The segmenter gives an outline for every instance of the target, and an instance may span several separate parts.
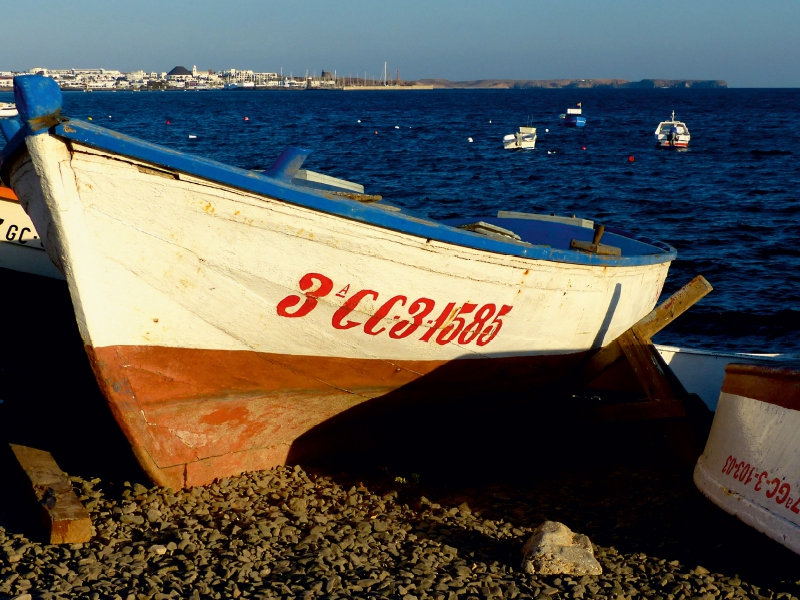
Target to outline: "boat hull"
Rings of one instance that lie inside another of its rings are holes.
[[[586,118],[582,116],[578,116],[572,115],[567,114],[562,120],[562,125],[566,127],[584,127],[586,124]]]
[[[800,370],[732,364],[728,366],[712,428],[704,451],[695,468],[694,479],[699,490],[721,508],[795,552],[800,554],[800,447],[796,434],[800,427]]]
[[[324,424],[364,403],[392,406],[406,397],[430,394],[455,398],[483,387],[511,388],[518,393],[557,379],[588,350],[610,341],[654,308],[670,262],[613,267],[530,259],[450,244],[364,223],[158,167],[48,135],[27,137],[27,150],[11,164],[10,180],[39,230],[49,232],[44,241],[49,256],[66,273],[79,328],[99,384],[146,472],[157,483],[178,488],[211,482],[214,478],[296,461],[320,451],[324,445],[310,442]]]
[[[688,148],[689,144],[689,139],[680,140],[682,139],[677,140],[673,143],[666,139],[662,137],[656,136],[656,143],[658,147],[663,148]]]

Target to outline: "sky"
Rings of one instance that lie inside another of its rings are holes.
[[[603,0],[388,0],[292,0],[31,0],[15,2],[4,2],[0,70],[23,71],[36,67],[168,71],[177,65],[215,71],[232,68],[300,75],[328,70],[343,75],[382,76],[385,61],[392,76],[398,69],[401,79],[443,78],[455,81],[490,79],[614,78],[635,81],[647,78],[682,79],[724,79],[730,87],[800,87],[800,0]]]

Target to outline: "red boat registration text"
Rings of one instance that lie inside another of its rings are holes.
[[[347,298],[342,306],[334,312],[331,323],[333,329],[344,330],[360,327],[364,334],[374,336],[385,334],[392,339],[402,339],[410,336],[422,327],[423,332],[418,340],[427,343],[432,340],[440,346],[455,342],[461,345],[473,343],[482,347],[487,345],[497,336],[503,325],[503,318],[509,314],[513,307],[509,305],[484,304],[448,302],[435,318],[426,319],[437,309],[433,299],[421,297],[410,303],[406,295],[395,295],[383,302],[370,318],[363,322],[355,320],[354,312],[361,301],[367,298],[377,303],[380,294],[375,290],[362,289],[347,297],[350,285],[337,292],[338,297]],[[297,318],[306,316],[316,308],[319,299],[328,295],[333,291],[334,285],[331,279],[319,273],[307,273],[299,280],[299,287],[303,295],[288,295],[277,304],[277,314],[282,317]],[[390,326],[382,326],[382,322],[395,310],[404,307],[408,318],[397,315],[392,318],[398,322]]]

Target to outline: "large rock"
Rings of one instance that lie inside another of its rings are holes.
[[[602,573],[601,566],[594,557],[591,542],[587,536],[574,533],[566,526],[560,523],[551,521],[544,521],[534,532],[531,538],[527,541],[522,550],[523,554],[522,569],[529,574],[561,574],[584,575],[598,575]]]

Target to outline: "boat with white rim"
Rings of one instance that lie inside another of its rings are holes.
[[[320,189],[294,181],[308,151],[289,148],[263,175],[165,148],[63,116],[60,89],[48,78],[21,75],[13,83],[25,134],[15,137],[0,156],[0,177],[12,186],[44,239],[47,253],[66,276],[83,342],[100,386],[145,471],[156,483],[177,487],[205,484],[216,478],[296,460],[316,451],[312,438],[316,427],[357,406],[387,398],[401,404],[426,392],[457,398],[485,389],[522,392],[564,376],[588,351],[608,343],[652,310],[676,251],[666,244],[606,227],[602,246],[609,254],[577,250],[572,245],[592,246],[595,224],[582,219],[501,212],[497,216],[437,222],[330,180],[305,179]]]
[[[656,146],[664,148],[668,147],[681,148],[688,148],[691,137],[688,128],[685,123],[675,120],[675,113],[673,109],[671,119],[666,121],[660,122],[655,132]]]
[[[722,509],[795,552],[800,554],[800,441],[797,433],[800,429],[800,360],[792,366],[773,368],[756,365],[729,364],[726,368],[725,378],[708,440],[694,471],[694,481],[701,492]]]
[[[503,144],[505,149],[534,149],[537,137],[536,128],[529,126],[520,126],[518,131],[512,134],[505,135],[503,139]]]

